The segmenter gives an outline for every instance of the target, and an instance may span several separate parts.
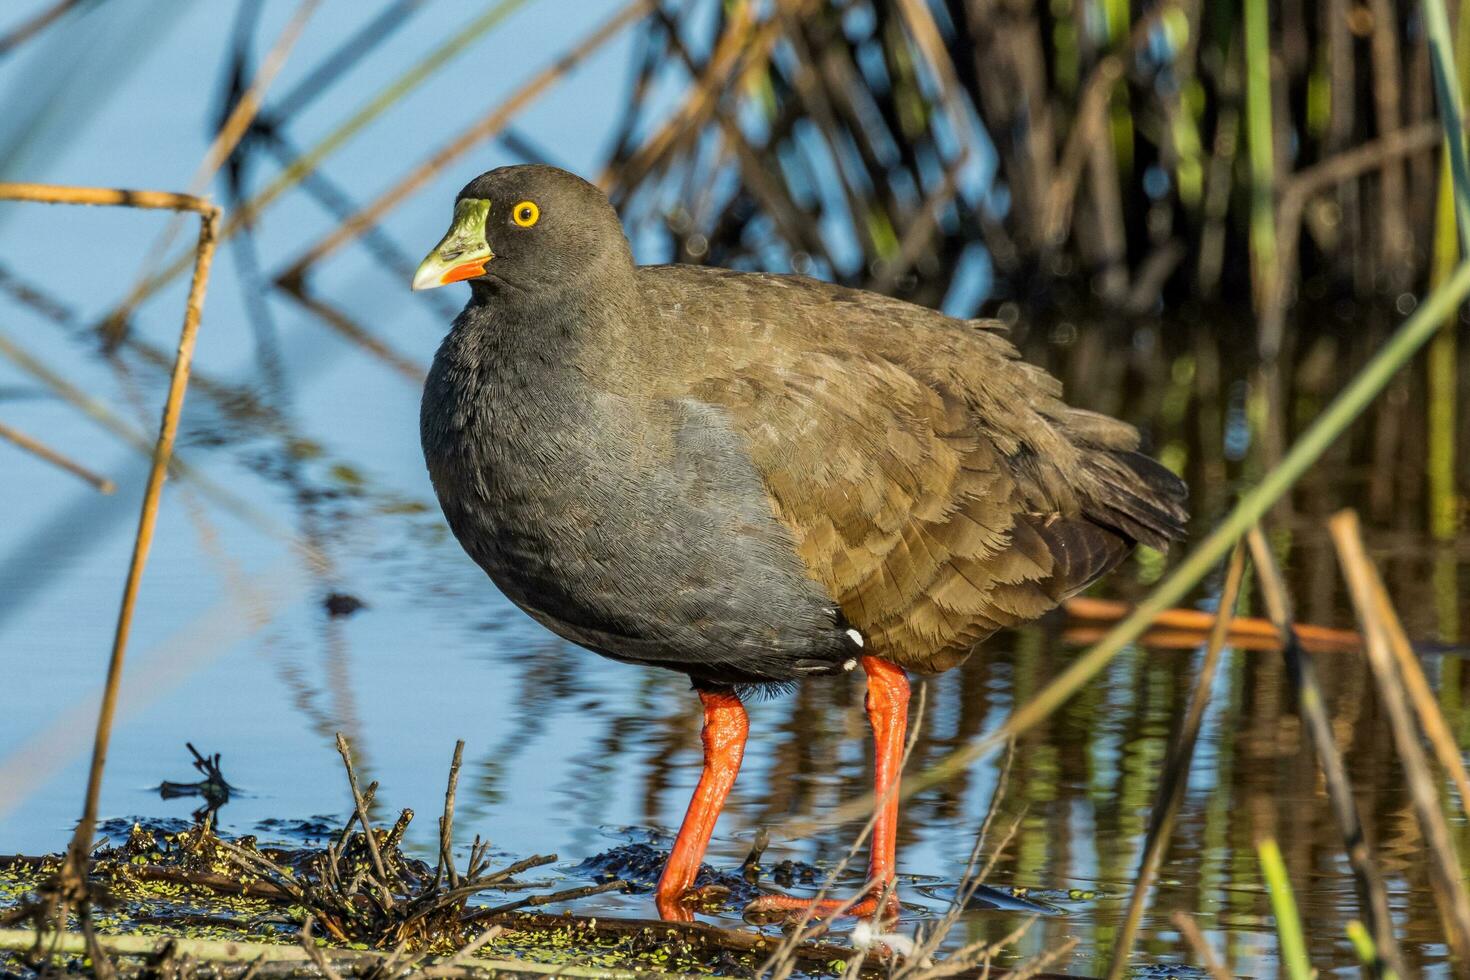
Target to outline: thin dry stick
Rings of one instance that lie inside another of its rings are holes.
[[[458,775],[462,764],[462,756],[465,743],[462,739],[457,740],[453,754],[448,778],[443,811],[440,821],[440,843],[438,864],[436,869],[434,886],[436,890],[445,873],[447,873],[451,888],[457,888],[459,884],[458,874],[454,865],[453,850],[453,824]]]
[[[217,133],[189,185],[190,194],[203,194],[218,170],[231,155],[258,114],[264,94],[276,77],[321,0],[301,0],[299,6],[263,60],[257,73]],[[171,219],[147,253],[138,280],[144,282],[152,279],[181,227],[181,218]]]
[[[1381,138],[1329,158],[1301,171],[1290,179],[1282,193],[1277,212],[1278,268],[1275,285],[1262,313],[1259,348],[1264,357],[1274,357],[1281,347],[1285,316],[1294,286],[1303,210],[1312,197],[1336,185],[1381,168],[1403,157],[1432,147],[1443,138],[1441,126],[1434,122],[1425,123],[1397,130]]]
[[[501,905],[486,909],[486,915],[500,914],[527,908],[567,901],[615,890],[626,890],[629,883],[623,879],[616,879],[592,885],[581,886],[545,894],[532,895]]]
[[[303,280],[294,279],[278,283],[283,291],[337,333],[382,362],[415,387],[422,385],[427,370],[356,322],[340,309],[308,291]]]
[[[981,939],[967,944],[951,953],[942,961],[925,966],[923,961],[929,958],[944,936],[944,926],[936,927],[931,939],[922,950],[906,960],[903,966],[890,975],[893,980],[938,980],[969,970],[977,964],[988,964],[995,954],[1020,941],[1041,917],[1034,913],[1009,933],[998,940]]]
[[[986,878],[984,872],[977,874],[977,866],[991,827],[1003,801],[1015,755],[1015,739],[1007,743],[1007,749],[991,800],[960,879],[960,885],[944,914],[932,927],[913,955],[893,975],[891,980],[901,980],[930,960]],[[987,944],[982,940],[960,949],[946,959],[946,963],[958,962],[960,958]],[[1021,927],[1022,931],[1029,927],[1029,921]]]
[[[86,857],[95,834],[98,802],[129,633],[142,575],[151,548],[161,494],[180,420],[208,279],[217,240],[219,210],[199,197],[166,192],[11,183],[0,183],[0,198],[38,202],[132,207],[196,211],[201,217],[193,274],[158,438],[155,446],[121,603],[97,725],[83,813],[73,835],[59,881],[62,902],[85,895]]]
[[[48,26],[70,10],[80,5],[85,0],[58,0],[53,5],[40,11],[0,38],[0,56],[4,56],[12,50],[38,34]]]
[[[343,735],[339,731],[336,735],[336,744],[344,762],[356,810],[357,817],[363,829],[365,838],[374,867],[380,880],[386,884],[390,879],[386,872],[377,841],[368,816],[366,805],[358,787],[355,771],[352,765],[350,749]],[[391,892],[385,889],[384,894],[387,907],[392,908],[394,904]]]
[[[1213,980],[1232,980],[1231,975],[1220,962],[1212,948],[1206,940],[1193,917],[1181,910],[1174,913],[1171,919],[1204,967],[1210,974]]]
[[[1200,729],[1218,666],[1238,600],[1246,562],[1245,542],[1238,542],[1232,553],[1215,621],[1178,741],[1169,755],[1147,832],[1144,851],[1123,922],[1114,944],[1107,980],[1119,980],[1123,975],[1165,851],[1170,839],[1175,818],[1182,802]]]
[[[1249,531],[1247,537],[1257,577],[1269,615],[1281,631],[1287,666],[1297,686],[1299,710],[1326,782],[1329,798],[1351,866],[1362,914],[1385,965],[1401,977],[1407,977],[1395,937],[1385,884],[1365,835],[1351,785],[1333,735],[1333,731],[1311,657],[1302,650],[1294,631],[1290,599],[1274,557],[1259,525]]]
[[[0,437],[8,440],[19,447],[91,484],[95,489],[104,494],[112,494],[116,488],[113,481],[97,474],[41,442],[7,425],[0,423]]]
[[[102,206],[122,206],[148,209],[193,211],[204,216],[213,215],[217,222],[218,208],[199,196],[164,191],[67,186],[19,182],[0,182],[0,199],[45,203]],[[196,251],[194,266],[197,279],[201,246]]]
[[[1461,875],[1459,858],[1442,811],[1434,779],[1419,741],[1409,701],[1395,667],[1368,573],[1372,566],[1363,544],[1357,515],[1351,511],[1340,511],[1329,520],[1329,527],[1357,614],[1366,634],[1368,658],[1383,703],[1428,851],[1430,879],[1450,944],[1461,964],[1470,963],[1470,899]]]
[[[1414,704],[1415,713],[1440,762],[1455,784],[1462,809],[1470,818],[1470,781],[1455,738],[1448,725],[1426,677],[1419,659],[1410,643],[1376,568],[1370,562],[1366,568],[1368,582],[1389,647],[1396,661],[1403,681]]]

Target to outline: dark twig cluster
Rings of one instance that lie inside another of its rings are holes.
[[[309,860],[304,873],[296,872],[257,850],[222,841],[217,844],[245,872],[262,877],[307,911],[331,937],[341,942],[364,943],[376,948],[431,948],[460,945],[465,928],[467,900],[486,890],[522,884],[512,880],[516,874],[557,861],[556,855],[536,855],[491,871],[488,842],[475,837],[463,874],[454,867],[452,829],[455,784],[464,745],[457,742],[441,825],[441,848],[438,866],[434,870],[401,854],[400,845],[414,812],[405,808],[390,829],[374,828],[369,813],[378,788],[375,782],[361,790],[346,739],[337,737],[354,803],[352,814],[324,851]],[[626,887],[618,880],[594,886],[522,899],[494,911],[548,903]]]

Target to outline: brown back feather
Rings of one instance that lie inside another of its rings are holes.
[[[1111,570],[1140,541],[1160,548],[1183,534],[1185,487],[1165,468],[1137,452],[1138,434],[1122,422],[1064,405],[1058,381],[1024,361],[991,324],[960,322],[912,304],[800,278],[721,273],[683,267],[645,269],[654,295],[667,283],[666,323],[671,330],[697,329],[707,337],[697,359],[672,368],[686,394],[723,409],[744,439],[778,518],[790,529],[811,575],[827,588],[873,653],[920,672],[954,667],[995,630],[1035,619]],[[690,278],[709,285],[699,305],[688,304]]]

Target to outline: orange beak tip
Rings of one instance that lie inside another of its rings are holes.
[[[458,265],[445,272],[441,278],[440,282],[445,285],[470,279],[485,274],[485,260]]]

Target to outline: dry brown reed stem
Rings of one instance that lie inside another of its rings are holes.
[[[384,865],[376,837],[373,831],[364,800],[359,788],[355,771],[352,764],[350,750],[344,737],[339,731],[336,735],[336,746],[344,762],[355,807],[357,817],[364,831],[364,835],[375,870],[382,881],[386,882],[390,880]],[[395,903],[390,892],[384,889],[385,904],[391,909]]]
[[[391,188],[338,226],[289,265],[276,278],[277,284],[288,285],[303,278],[307,269],[382,220],[383,216],[425,185],[447,166],[478,144],[500,133],[512,119],[583,61],[615,37],[624,28],[654,7],[654,0],[632,0],[549,66],[527,82],[513,94],[418,165]]]
[[[1297,642],[1290,599],[1276,560],[1258,524],[1246,535],[1261,592],[1269,614],[1281,632],[1288,670],[1295,684],[1303,726],[1314,749],[1326,783],[1330,803],[1352,870],[1362,916],[1384,964],[1400,977],[1407,977],[1395,936],[1384,881],[1366,837],[1348,776],[1336,743],[1312,659]]]
[[[970,147],[980,145],[989,140],[986,135],[977,131],[963,105],[963,87],[959,81],[956,69],[927,0],[897,0],[898,9],[921,56],[921,60],[937,78],[942,94],[942,101],[953,128],[953,137],[962,143],[961,158],[968,154]],[[970,139],[966,140],[961,134],[970,133]]]
[[[1329,520],[1329,528],[1349,590],[1367,640],[1367,657],[1386,713],[1412,801],[1428,851],[1429,876],[1449,942],[1462,967],[1470,963],[1470,899],[1463,881],[1459,857],[1441,808],[1435,779],[1422,750],[1410,700],[1397,670],[1371,581],[1372,565],[1364,546],[1356,513],[1342,510]]]
[[[262,61],[259,69],[214,138],[191,184],[191,188],[197,193],[202,192],[219,168],[228,160],[260,111],[263,96],[283,66],[321,0],[301,0],[298,7]]]
[[[615,180],[620,192],[638,186],[675,148],[696,136],[700,128],[711,118],[721,98],[750,73],[765,67],[784,21],[777,17],[758,24],[753,17],[754,3],[744,2],[736,5],[700,78],[691,88],[687,98],[656,133],[647,139],[629,159],[606,170],[596,183],[605,190],[611,190]],[[810,5],[806,0],[781,0],[799,13]]]
[[[58,880],[57,898],[64,904],[85,897],[86,856],[95,835],[98,801],[126,649],[142,576],[152,544],[162,489],[176,438],[218,233],[219,211],[215,206],[196,196],[157,191],[55,186],[26,183],[0,183],[0,199],[52,203],[115,206],[194,211],[201,216],[193,275],[185,307],[183,322],[158,437],[155,445],[123,593],[99,713],[83,811],[69,846],[67,861]]]
[[[1435,752],[1436,757],[1455,783],[1462,810],[1470,817],[1470,781],[1455,738],[1448,725],[1426,677],[1419,659],[1411,645],[1376,568],[1371,563],[1366,567],[1368,582],[1389,647],[1398,665],[1401,677],[1413,701],[1417,716]]]
[[[0,333],[0,354],[94,421],[111,435],[137,452],[151,456],[153,446],[146,436],[117,415],[105,404],[70,382],[4,333]],[[176,455],[169,462],[170,475],[187,480],[214,503],[253,526],[257,531],[293,545],[318,568],[324,559],[320,552],[289,528],[245,499],[186,464],[183,459]]]
[[[1203,967],[1211,976],[1213,980],[1232,980],[1232,976],[1219,961],[1213,949],[1209,944],[1192,916],[1180,910],[1172,914],[1171,920],[1194,953]]]
[[[1163,14],[1178,5],[1170,0],[1157,4],[1133,25],[1124,50],[1104,55],[1093,69],[1082,90],[1074,122],[1068,136],[1052,183],[1046,190],[1043,214],[1043,242],[1049,246],[1062,245],[1072,223],[1073,210],[1082,175],[1093,146],[1106,136],[1107,111],[1116,85],[1126,76],[1127,59],[1148,39]]]
[[[1375,123],[1380,132],[1393,133],[1400,129],[1404,78],[1399,55],[1401,40],[1398,34],[1397,5],[1389,0],[1367,0],[1372,14],[1371,52],[1372,90],[1375,107]],[[1385,160],[1379,179],[1380,208],[1377,215],[1380,225],[1380,245],[1384,266],[1393,288],[1402,288],[1407,285],[1413,240],[1408,225],[1404,169],[1398,157]]]
[[[434,888],[438,887],[446,872],[452,889],[459,887],[459,880],[452,853],[453,831],[453,823],[458,776],[462,763],[464,744],[463,739],[457,740],[452,757],[447,783],[443,812],[439,821],[440,838],[439,847],[439,855],[435,873]]]
[[[218,208],[199,196],[164,191],[67,186],[22,182],[0,182],[0,200],[7,200],[74,205],[117,206],[177,211],[189,211],[218,217]],[[199,263],[196,249],[195,268],[197,274]]]
[[[33,438],[7,425],[0,423],[0,436],[45,461],[74,475],[92,485],[95,489],[104,494],[112,494],[116,488],[113,481],[95,473],[56,450]]]
[[[427,370],[359,324],[337,307],[310,292],[301,278],[277,283],[281,289],[304,308],[313,313],[326,325],[345,339],[382,362],[412,385],[422,386]]]
[[[84,0],[58,0],[53,5],[39,11],[4,35],[0,37],[0,58],[38,34],[70,10],[80,5]]]
[[[1383,167],[1406,156],[1432,148],[1444,137],[1440,124],[1431,121],[1396,130],[1381,138],[1346,151],[1302,170],[1288,180],[1278,202],[1277,215],[1278,269],[1275,286],[1262,312],[1257,345],[1264,360],[1272,360],[1279,353],[1283,338],[1286,311],[1290,304],[1297,271],[1296,262],[1305,205],[1315,196],[1328,189]]]
[[[1196,631],[1150,629],[1135,641],[1138,646],[1153,650],[1173,650],[1177,651],[1196,650],[1206,642],[1208,634]],[[1065,628],[1060,635],[1062,642],[1075,646],[1091,646],[1106,635],[1110,627],[1102,624],[1082,624]],[[1280,652],[1282,648],[1279,639],[1236,634],[1228,638],[1227,645],[1241,651],[1262,652]],[[1360,643],[1348,648],[1333,647],[1324,649],[1303,643],[1303,649],[1316,654],[1352,653],[1360,649]]]
[[[321,0],[301,0],[300,4],[263,60],[257,73],[216,134],[189,185],[189,193],[202,195],[218,170],[235,150],[259,112],[264,94],[279,72]],[[132,291],[135,295],[155,274],[158,267],[181,227],[182,215],[170,220],[150,249],[143,263],[143,269]],[[133,303],[125,308],[131,311]]]
[[[1214,624],[1178,739],[1168,755],[1147,830],[1144,849],[1125,915],[1114,943],[1107,976],[1108,980],[1119,980],[1126,970],[1140,924],[1165,851],[1170,840],[1175,819],[1184,796],[1199,732],[1239,596],[1246,565],[1246,545],[1239,541],[1231,554]]]

